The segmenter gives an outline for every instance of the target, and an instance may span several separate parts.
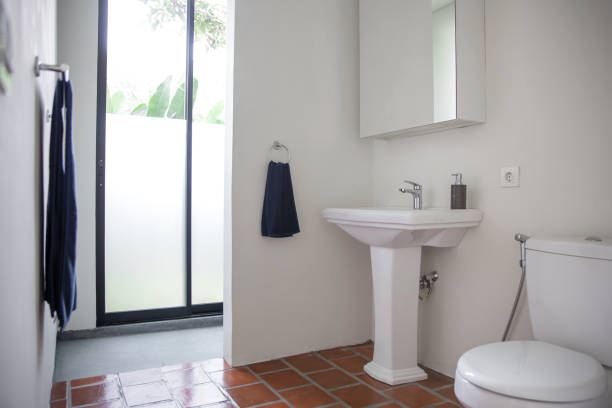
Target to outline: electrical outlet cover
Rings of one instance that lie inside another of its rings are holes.
[[[514,167],[504,167],[500,169],[500,187],[520,187],[520,177],[519,166]]]

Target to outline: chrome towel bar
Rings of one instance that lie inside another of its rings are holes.
[[[61,73],[64,81],[69,81],[69,69],[70,71],[69,65],[65,64],[53,65],[55,64],[47,64],[41,63],[37,55],[34,62],[34,72],[36,77],[40,76],[41,71],[52,71],[56,72]]]

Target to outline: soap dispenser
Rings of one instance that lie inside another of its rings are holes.
[[[462,173],[453,173],[452,176],[455,176],[455,183],[451,185],[451,196],[450,209],[466,209],[466,185],[462,183]]]

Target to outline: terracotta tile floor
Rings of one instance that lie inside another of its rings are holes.
[[[437,408],[459,407],[453,391],[453,379],[426,368],[429,375],[427,380],[406,385],[390,386],[371,378],[363,372],[363,365],[372,358],[373,344],[367,343],[299,355],[242,367],[229,367],[222,359],[86,378],[53,384],[50,408],[123,408],[134,407],[167,408],[192,408],[199,407],[216,408],[249,407],[281,408],[285,407],[304,408],[324,407]]]

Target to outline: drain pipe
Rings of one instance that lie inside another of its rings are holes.
[[[419,295],[419,299],[422,300],[426,299],[431,293],[433,289],[434,283],[439,279],[439,275],[436,270],[422,276],[419,281],[419,289],[421,290],[426,289],[427,291],[424,296]]]
[[[507,341],[510,329],[515,316],[516,311],[520,298],[524,284],[526,273],[526,241],[530,238],[522,233],[518,233],[514,235],[514,239],[520,243],[520,247],[521,257],[519,264],[522,270],[521,278],[518,289],[510,316],[501,341]]]

